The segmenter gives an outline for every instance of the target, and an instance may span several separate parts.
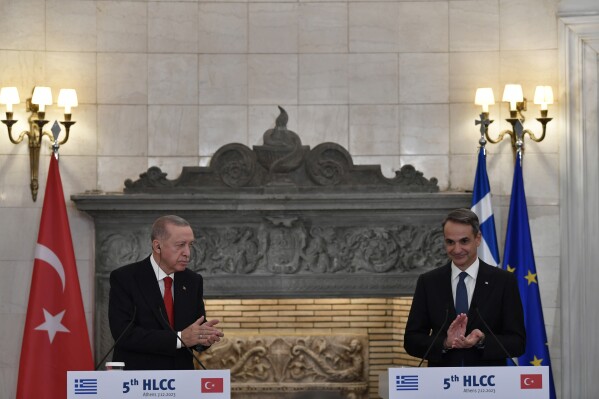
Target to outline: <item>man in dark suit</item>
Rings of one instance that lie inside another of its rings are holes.
[[[187,269],[194,240],[194,234],[188,222],[178,216],[168,215],[157,219],[151,228],[152,254],[147,258],[135,263],[121,267],[113,271],[110,276],[109,321],[112,336],[116,340],[124,333],[114,350],[113,361],[125,361],[125,368],[133,370],[172,369],[194,369],[192,354],[184,346],[205,348],[220,340],[223,335],[215,326],[219,320],[213,320],[206,322],[203,298],[203,280],[201,275]]]
[[[405,331],[404,346],[408,354],[424,359],[427,348],[432,348],[426,356],[429,366],[506,366],[507,353],[514,357],[520,356],[525,350],[526,335],[521,301],[516,280],[511,273],[485,263],[477,257],[477,248],[481,242],[478,218],[475,213],[467,209],[460,209],[450,212],[443,223],[445,249],[451,262],[446,265],[423,274],[418,279]]]

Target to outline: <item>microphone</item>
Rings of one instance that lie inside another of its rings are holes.
[[[108,356],[113,350],[119,342],[129,330],[132,326],[135,319],[137,307],[134,304],[134,311],[131,320],[126,327],[122,332],[117,338],[114,343],[106,354],[101,360],[95,367],[94,371],[97,371],[101,366],[104,362]]]
[[[425,353],[417,367],[421,367],[421,366],[428,355],[429,353],[432,349],[436,341],[440,334],[440,333],[444,328],[447,323],[448,319],[448,311],[449,307],[446,307],[446,309],[445,318],[443,323],[435,335],[432,341],[428,347]]]
[[[169,323],[164,316],[164,315],[160,306],[159,306],[158,310],[163,320],[169,327],[169,329],[176,337],[181,343],[184,348],[189,352],[196,361],[202,368],[202,369],[207,370],[207,369],[199,359],[193,352],[183,341]]]
[[[487,329],[494,339],[497,342],[501,349],[507,357],[515,366],[519,366],[513,359],[513,357],[507,350],[491,329],[482,316],[480,312],[478,307],[476,307],[475,310],[479,318],[482,322],[486,329]]]

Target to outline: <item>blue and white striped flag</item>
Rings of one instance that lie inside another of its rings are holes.
[[[490,186],[486,168],[486,158],[485,147],[479,149],[478,161],[473,190],[471,210],[478,216],[480,223],[480,228],[482,235],[482,241],[478,251],[479,258],[488,264],[495,266],[499,265],[500,260],[497,242],[494,218],[492,206]]]

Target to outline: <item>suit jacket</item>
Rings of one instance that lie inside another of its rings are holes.
[[[181,369],[193,369],[193,357],[186,348],[177,349],[177,337],[168,324],[164,301],[149,257],[141,261],[114,270],[110,275],[109,318],[110,330],[115,341],[123,333],[135,315],[132,325],[115,347],[113,361],[125,361],[125,368],[131,370]],[[187,269],[184,271],[175,273],[173,288],[174,294],[175,331],[181,331],[206,314],[203,299],[203,280],[201,275]]]
[[[477,348],[443,350],[443,344],[447,336],[447,330],[452,321],[457,317],[451,286],[451,263],[423,274],[418,279],[414,296],[405,331],[404,346],[408,354],[422,358],[429,347],[432,347],[427,357],[430,366],[506,366],[507,355],[497,341],[501,343],[510,355],[516,357],[524,353],[526,338],[522,305],[516,280],[513,274],[480,261],[480,265],[471,303],[469,309],[466,336],[474,329],[480,329],[486,336],[483,347]],[[441,330],[435,341],[433,337]],[[485,321],[491,331],[484,326]]]

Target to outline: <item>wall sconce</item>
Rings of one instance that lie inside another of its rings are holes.
[[[28,119],[30,127],[30,131],[22,131],[16,140],[12,134],[12,127],[18,120],[13,118],[13,106],[20,103],[18,91],[16,87],[4,87],[0,89],[0,104],[6,105],[6,119],[0,121],[7,126],[10,141],[14,144],[20,144],[27,136],[29,143],[29,148],[31,175],[31,181],[30,185],[33,201],[36,201],[39,185],[38,179],[39,163],[39,156],[43,136],[47,136],[54,144],[54,146],[59,146],[68,142],[70,127],[77,122],[71,120],[71,108],[78,106],[77,95],[75,89],[61,89],[58,98],[58,106],[65,108],[64,113],[64,121],[59,121],[65,128],[65,137],[59,143],[57,139],[60,129],[55,121],[56,128],[51,128],[55,135],[48,132],[44,132],[43,128],[49,121],[45,119],[45,107],[52,104],[52,97],[51,88],[47,87],[36,86],[33,91],[32,98],[26,100],[27,111],[32,113]]]
[[[480,129],[481,137],[479,143],[484,147],[487,140],[493,144],[497,144],[503,140],[505,135],[509,135],[511,139],[514,155],[523,153],[524,149],[524,136],[527,134],[534,142],[540,142],[544,140],[546,132],[546,124],[553,119],[547,117],[548,112],[547,107],[548,104],[553,104],[553,94],[551,86],[537,86],[535,92],[534,103],[541,105],[541,118],[536,118],[542,125],[542,133],[539,138],[530,130],[524,129],[522,124],[526,120],[522,112],[526,110],[526,98],[524,98],[521,85],[517,84],[507,84],[504,90],[502,101],[510,103],[510,117],[505,119],[512,125],[512,130],[505,130],[500,133],[497,139],[490,138],[488,131],[488,126],[494,121],[489,119],[489,105],[495,104],[493,92],[491,88],[478,88],[475,97],[475,105],[482,105],[482,112],[479,120],[475,120],[475,125],[481,125]]]

